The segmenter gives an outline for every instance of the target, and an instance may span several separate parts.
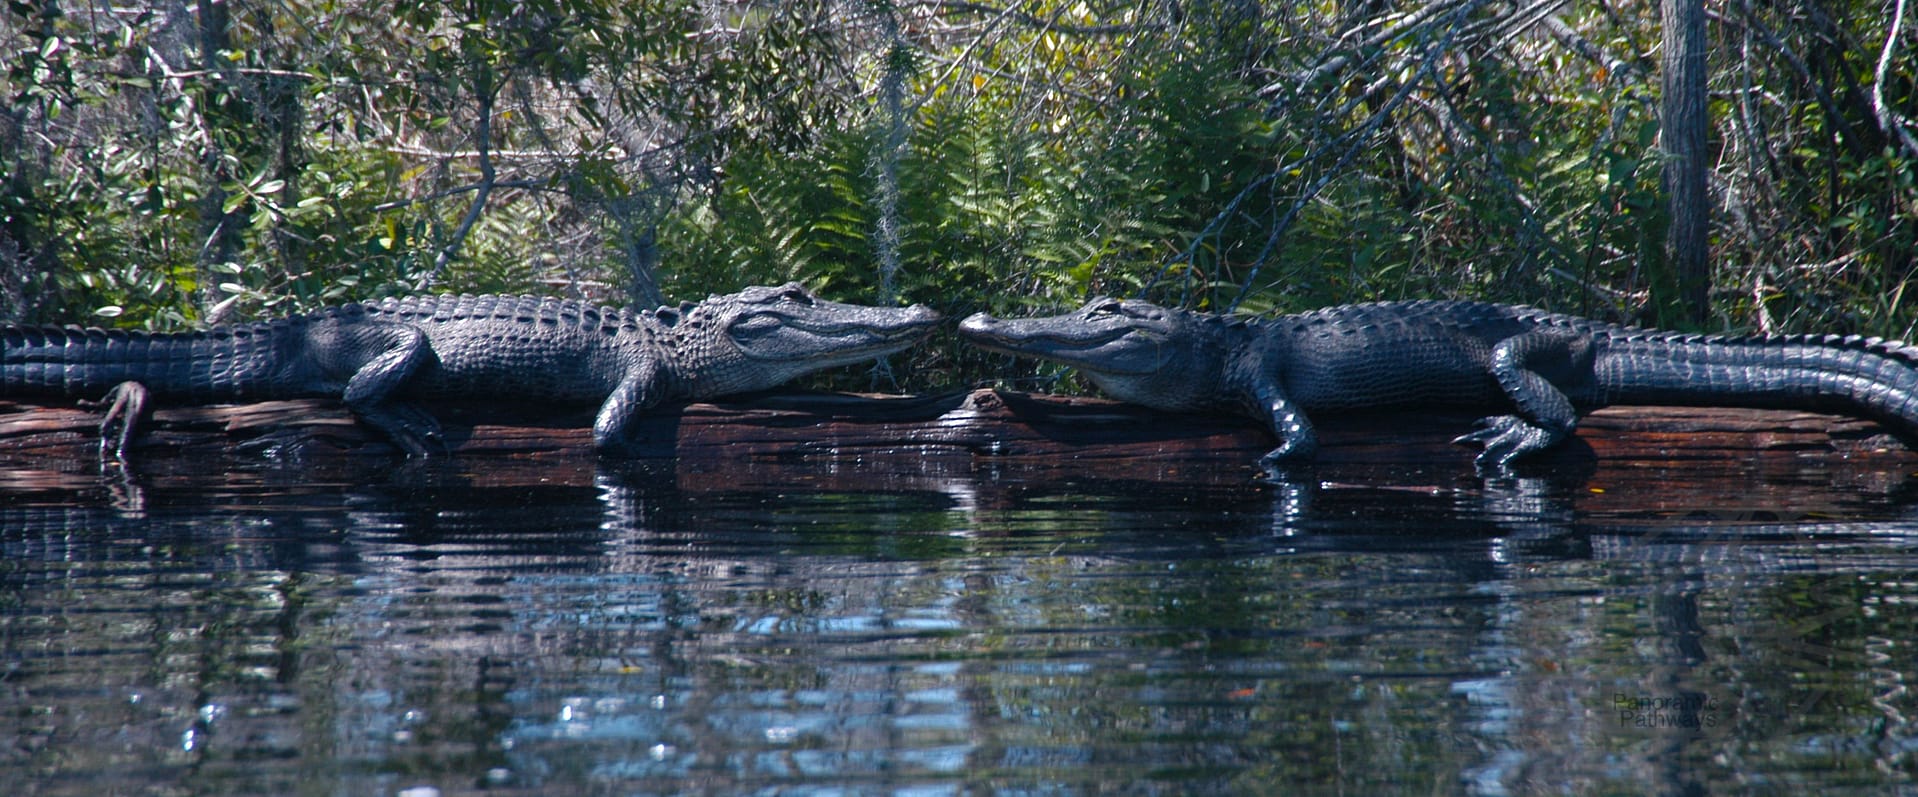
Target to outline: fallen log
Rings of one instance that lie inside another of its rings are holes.
[[[637,426],[636,443],[641,458],[674,460],[683,471],[738,470],[747,463],[869,468],[884,471],[1011,466],[1163,479],[1242,482],[1253,477],[1255,460],[1275,442],[1258,424],[1238,417],[1170,414],[1101,399],[978,390],[926,396],[790,393],[691,405],[650,415]],[[1802,411],[1664,407],[1616,407],[1595,412],[1582,421],[1576,439],[1538,464],[1545,469],[1657,470],[1681,467],[1692,473],[1761,476],[1813,467],[1901,471],[1918,463],[1918,456],[1874,422]],[[338,401],[315,399],[158,408],[131,455],[143,467],[222,467],[262,460],[363,469],[369,461],[399,461],[400,451],[351,416]],[[476,402],[436,406],[449,451],[458,462],[592,464],[591,410],[566,411]],[[1317,417],[1322,441],[1319,464],[1334,473],[1341,467],[1435,468],[1443,472],[1469,472],[1472,450],[1448,442],[1474,422],[1470,412],[1371,412]],[[0,402],[0,468],[91,473],[98,469],[98,410],[75,403],[38,404]]]

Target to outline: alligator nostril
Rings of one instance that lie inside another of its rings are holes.
[[[988,332],[997,324],[998,320],[984,313],[976,313],[962,320],[959,326],[960,332]]]

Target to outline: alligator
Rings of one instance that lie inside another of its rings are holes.
[[[982,349],[1071,365],[1112,397],[1164,411],[1237,411],[1264,422],[1281,442],[1260,460],[1267,473],[1282,474],[1311,460],[1318,443],[1308,414],[1324,411],[1440,407],[1495,411],[1453,442],[1481,446],[1475,464],[1484,475],[1509,474],[1514,463],[1551,449],[1570,436],[1581,414],[1606,405],[1677,405],[1801,409],[1857,415],[1884,423],[1907,440],[1918,439],[1918,348],[1876,338],[1827,335],[1697,335],[1623,326],[1520,306],[1476,302],[1427,300],[1346,305],[1266,320],[1170,309],[1142,301],[1098,298],[1065,315],[1007,320],[977,313],[961,322],[960,336]]]
[[[448,399],[495,399],[530,402],[599,404],[593,430],[596,450],[613,455],[631,452],[630,433],[638,417],[661,404],[766,390],[816,370],[874,359],[909,346],[927,336],[940,317],[927,307],[881,308],[825,301],[796,283],[709,297],[702,302],[642,311],[533,296],[449,296],[394,298],[332,307],[312,314],[170,334],[64,326],[0,325],[0,396],[106,397],[110,408],[101,430],[103,449],[123,458],[151,398],[201,403],[320,397],[341,398],[356,418],[378,430],[410,455],[425,456],[446,450],[438,424],[421,404]]]

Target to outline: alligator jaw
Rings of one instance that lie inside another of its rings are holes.
[[[735,322],[728,333],[744,355],[755,360],[782,360],[821,363],[845,364],[882,356],[905,348],[926,337],[941,320],[939,314],[921,305],[899,308],[866,307],[823,302],[802,312],[770,311],[754,313]]]
[[[1143,374],[1156,369],[1148,363],[1131,364],[1126,362],[1136,356],[1135,346],[1115,344],[1144,331],[1128,324],[1089,327],[1077,315],[1023,319],[998,319],[984,313],[977,313],[960,322],[959,333],[971,344],[990,351],[1057,362],[1090,371],[1112,374]]]

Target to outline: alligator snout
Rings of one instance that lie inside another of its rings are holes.
[[[963,335],[968,336],[989,335],[993,333],[1000,323],[999,319],[993,317],[985,313],[981,312],[970,315],[959,323],[959,332]]]
[[[941,314],[923,304],[914,304],[908,307],[892,309],[887,324],[877,326],[877,330],[886,335],[896,337],[921,338],[927,335],[944,320]]]
[[[904,309],[909,324],[931,326],[937,324],[943,320],[941,314],[926,305],[920,304],[914,304]]]

